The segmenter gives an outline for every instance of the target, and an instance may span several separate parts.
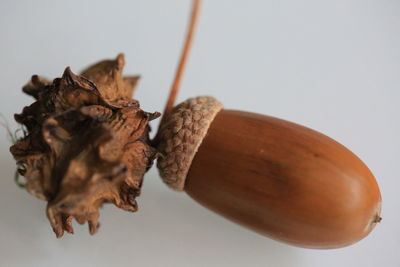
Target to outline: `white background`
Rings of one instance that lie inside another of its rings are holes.
[[[268,114],[302,124],[318,130],[339,141],[359,155],[372,170],[381,188],[383,199],[382,223],[364,240],[347,248],[326,251],[301,249],[276,242],[236,225],[203,208],[183,193],[172,192],[162,183],[154,169],[146,175],[142,195],[139,199],[140,211],[135,214],[125,212],[110,205],[101,210],[101,230],[93,238],[83,226],[75,225],[76,235],[56,239],[45,217],[45,203],[17,188],[13,182],[15,165],[8,152],[9,143],[1,131],[0,228],[0,266],[291,266],[400,266],[400,161],[400,2],[396,0],[334,0],[324,1],[298,0],[263,1],[205,0],[199,28],[179,99],[206,94],[216,96],[226,107]],[[100,59],[114,57],[120,52],[126,52],[126,73],[143,75],[136,97],[146,111],[162,111],[174,72],[181,46],[190,4],[188,0],[74,1],[21,1],[1,0],[0,5],[0,110],[15,130],[12,114],[21,111],[22,107],[33,101],[19,90],[33,73],[52,78],[59,77],[68,64],[75,72]]]

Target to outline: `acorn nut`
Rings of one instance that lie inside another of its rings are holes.
[[[174,190],[184,191],[201,204],[230,219],[271,238],[301,247],[326,249],[347,246],[365,237],[380,220],[381,195],[374,177],[366,165],[355,155],[342,145],[327,136],[305,127],[283,120],[259,114],[223,109],[222,104],[212,97],[198,97],[189,99],[175,107],[160,128],[160,141],[157,147],[162,156],[158,158],[157,166],[164,182]]]

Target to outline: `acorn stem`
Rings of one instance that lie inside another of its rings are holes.
[[[168,116],[174,105],[176,100],[177,94],[180,88],[183,75],[186,64],[189,54],[193,39],[194,33],[197,23],[199,15],[201,0],[193,0],[192,6],[192,10],[188,27],[187,31],[184,45],[178,67],[177,68],[174,80],[171,87],[169,95],[160,124],[161,125]]]

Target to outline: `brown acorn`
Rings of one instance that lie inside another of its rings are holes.
[[[160,173],[166,184],[175,190],[187,192],[193,199],[222,215],[271,238],[302,247],[317,248],[336,248],[351,244],[365,237],[381,219],[380,214],[381,197],[378,186],[372,174],[360,159],[342,145],[322,134],[302,126],[272,117],[240,111],[225,110],[220,102],[211,97],[200,97],[192,98],[174,107],[176,97],[188,55],[198,14],[200,0],[194,0],[189,26],[183,51],[157,135],[151,141],[149,122],[159,116],[159,112],[149,113],[142,110],[137,100],[131,98],[139,76],[124,77],[122,72],[125,61],[122,53],[114,60],[105,60],[91,66],[77,76],[68,67],[60,78],[49,81],[34,75],[23,91],[35,98],[34,102],[14,117],[23,127],[24,136],[16,140],[11,150],[18,167],[17,174],[25,177],[25,186],[28,192],[47,202],[47,216],[58,238],[66,231],[73,234],[72,223],[73,218],[80,223],[88,222],[90,233],[95,234],[98,228],[99,210],[104,203],[112,203],[122,209],[133,212],[138,208],[135,198],[139,196],[144,175],[156,158]]]
[[[158,160],[158,166],[163,180],[173,189],[186,192],[199,203],[228,218],[274,239],[298,246],[312,248],[335,248],[349,245],[365,237],[380,220],[381,195],[378,186],[371,172],[357,156],[340,144],[328,137],[311,129],[283,120],[258,114],[232,110],[224,110],[218,101],[210,97],[198,97],[186,101],[175,107],[160,128],[160,141],[157,148],[163,155]]]

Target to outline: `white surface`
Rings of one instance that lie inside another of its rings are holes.
[[[9,143],[1,137],[0,224],[0,266],[326,266],[400,266],[400,203],[399,199],[400,111],[400,2],[395,0],[301,1],[292,0],[260,1],[205,0],[199,29],[179,100],[192,96],[208,94],[219,98],[226,107],[263,113],[290,120],[316,129],[338,140],[362,158],[376,176],[383,196],[383,221],[367,238],[352,246],[342,249],[323,251],[296,248],[273,241],[234,224],[203,208],[185,195],[170,191],[160,180],[154,169],[147,174],[139,202],[140,211],[135,214],[124,212],[112,206],[106,206],[101,213],[101,230],[92,238],[85,227],[75,225],[76,234],[57,241],[45,216],[45,203],[36,199],[14,185],[13,176],[15,165],[8,152]],[[126,52],[126,73],[143,75],[137,97],[146,111],[162,111],[180,50],[190,1],[174,0],[155,0],[107,1],[23,1],[1,0],[0,5],[0,111],[9,120],[32,100],[22,94],[20,89],[33,73],[53,78],[60,76],[67,64],[77,71],[98,60],[116,56],[118,52]]]

